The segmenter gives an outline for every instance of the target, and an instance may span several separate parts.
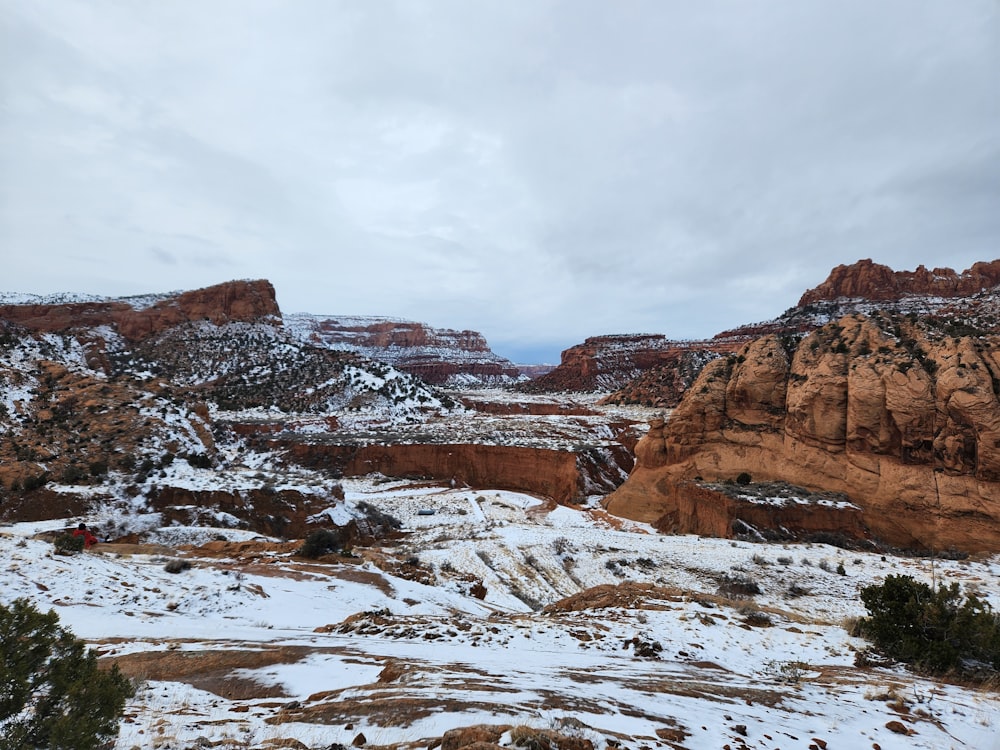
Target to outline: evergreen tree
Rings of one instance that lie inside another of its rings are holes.
[[[970,667],[1000,669],[1000,618],[987,603],[971,593],[963,601],[956,583],[940,586],[935,589],[906,575],[889,575],[882,585],[865,586],[861,591],[861,598],[871,616],[861,621],[861,633],[879,650],[890,657],[932,673],[941,673],[953,670],[963,671]]]
[[[134,693],[130,682],[114,667],[109,671],[99,670],[95,653],[69,631],[59,626],[55,612],[41,613],[26,599],[17,599],[9,606],[0,605],[0,750],[94,750],[108,746],[117,734],[126,699]]]

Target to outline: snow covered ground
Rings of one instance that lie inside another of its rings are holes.
[[[43,536],[64,524],[54,521],[0,527],[4,603],[22,596],[58,613],[63,624],[140,681],[115,748],[260,747],[368,744],[431,747],[447,729],[478,724],[522,724],[590,739],[596,748],[834,748],[1000,748],[1000,694],[916,677],[902,669],[856,668],[853,659],[865,642],[849,636],[844,623],[865,613],[857,591],[889,574],[904,573],[929,582],[955,581],[1000,607],[1000,558],[951,561],[892,557],[808,544],[773,545],[652,533],[649,528],[608,516],[597,508],[549,508],[525,494],[433,486],[375,477],[343,481],[345,513],[364,502],[401,520],[406,533],[398,542],[313,562],[292,556],[292,548],[239,530],[170,528],[148,538],[161,546],[99,545],[91,552],[61,557]],[[180,559],[192,566],[168,573],[166,562]]]

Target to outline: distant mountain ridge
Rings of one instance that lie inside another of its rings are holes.
[[[433,385],[507,385],[525,379],[515,364],[491,351],[486,339],[477,331],[433,328],[422,323],[387,317],[331,316],[308,314],[285,314],[285,326],[306,341],[335,350],[354,351],[412,374]]]
[[[280,323],[281,317],[273,286],[266,280],[242,280],[191,291],[131,298],[76,300],[61,302],[38,301],[0,304],[0,319],[39,332],[54,332],[110,326],[129,341],[137,341],[183,323],[199,320],[208,320],[217,325],[233,322],[251,322],[266,321]]]
[[[491,351],[483,335],[469,330],[436,329],[418,322],[382,317],[313,315],[304,313],[283,315],[278,305],[273,285],[267,280],[237,280],[195,290],[114,298],[71,294],[42,296],[10,293],[0,294],[0,319],[37,332],[58,332],[109,327],[131,342],[140,342],[178,325],[206,320],[217,326],[229,323],[263,323],[284,328],[308,344],[340,352],[352,352],[397,368],[434,385],[490,386],[507,385],[525,379],[515,364]]]

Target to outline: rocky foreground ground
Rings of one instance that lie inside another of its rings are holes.
[[[0,529],[0,554],[5,561],[4,599],[23,595],[58,613],[63,622],[138,682],[116,748],[243,748],[369,746],[457,748],[477,740],[506,746],[581,748],[936,748],[995,747],[1000,700],[996,691],[921,678],[898,667],[854,666],[863,643],[844,628],[864,612],[857,591],[893,572],[932,582],[954,581],[1000,605],[1000,559],[933,560],[851,551],[819,544],[767,544],[652,533],[648,527],[616,520],[595,507],[551,507],[522,494],[367,477],[344,482],[344,499],[333,514],[367,503],[403,522],[402,535],[378,545],[308,560],[295,554],[301,542],[282,542],[231,529],[157,526],[151,517],[138,544],[104,545],[74,556],[55,555],[50,538],[65,522],[20,523]],[[112,521],[95,515],[96,526]]]

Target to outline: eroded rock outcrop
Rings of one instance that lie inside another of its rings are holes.
[[[637,466],[625,484],[606,501],[610,512],[680,531],[723,534],[746,511],[706,496],[702,483],[735,479],[744,472],[756,480],[779,480],[813,490],[840,492],[861,510],[864,524],[873,535],[893,545],[929,549],[1000,550],[1000,357],[994,336],[955,337],[910,318],[882,313],[871,316],[852,315],[814,331],[793,347],[779,336],[767,336],[744,346],[739,355],[709,363],[666,424],[656,422],[636,448]],[[772,522],[788,521],[777,513]]]
[[[832,321],[853,313],[867,313],[876,308],[896,313],[938,318],[948,333],[960,335],[1000,331],[1000,298],[989,292],[1000,283],[1000,260],[978,263],[960,274],[948,268],[928,270],[922,266],[913,271],[897,271],[869,260],[862,260],[850,265],[837,266],[823,283],[805,293],[798,304],[772,320],[747,324],[718,333],[710,342],[686,342],[686,348],[671,355],[669,346],[665,347],[662,361],[655,362],[605,399],[614,403],[635,403],[668,408],[676,405],[704,364],[721,353],[735,352],[748,341],[772,335],[788,343]],[[569,388],[575,387],[570,366],[564,373],[553,373]],[[571,365],[589,354],[584,344],[569,359]],[[664,342],[654,342],[660,349]]]
[[[861,298],[871,301],[899,300],[907,296],[922,296],[951,297],[966,296],[1000,285],[1000,260],[976,263],[971,268],[959,273],[950,268],[936,268],[930,271],[921,265],[915,271],[898,271],[864,258],[853,264],[836,266],[822,284],[804,293],[799,302],[799,307],[822,301],[830,301],[842,298]]]
[[[481,488],[509,489],[543,496],[563,505],[577,502],[589,494],[598,494],[613,489],[633,464],[625,446],[609,446],[582,450],[578,452],[530,447],[472,444],[409,443],[374,445],[343,445],[292,440],[274,443],[285,449],[288,458],[300,464],[346,476],[361,476],[376,472],[391,476],[421,477]]]
[[[388,318],[345,316],[338,317],[295,314],[285,317],[286,326],[308,342],[331,349],[357,352],[376,361],[384,362],[434,385],[475,383],[495,385],[515,382],[522,377],[519,369],[514,363],[492,352],[485,338],[476,331],[433,328],[422,323]]]
[[[281,319],[273,286],[266,280],[243,280],[229,282],[197,290],[162,296],[149,305],[140,305],[127,298],[99,301],[31,304],[0,304],[0,318],[32,331],[55,332],[113,326],[126,339],[133,341],[145,338],[186,322],[206,320],[218,325],[230,322],[253,322],[268,318]]]
[[[660,335],[630,334],[592,337],[562,353],[560,366],[534,380],[524,389],[537,392],[572,391],[586,392],[631,389],[628,393],[622,392],[616,402],[638,403],[671,406],[676,402],[669,394],[680,394],[690,383],[704,364],[720,354],[736,351],[746,340],[674,341]],[[638,380],[643,374],[658,372],[648,384]]]

